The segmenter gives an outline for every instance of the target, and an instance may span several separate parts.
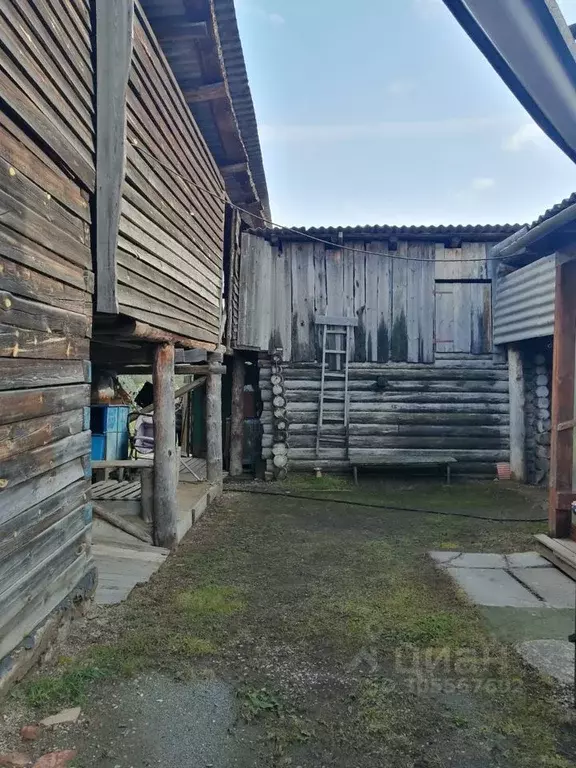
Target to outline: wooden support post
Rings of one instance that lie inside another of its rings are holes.
[[[171,549],[177,542],[177,476],[175,472],[176,452],[175,400],[174,391],[174,347],[170,344],[160,344],[155,347],[153,374],[154,400],[154,536],[156,544]]]
[[[561,538],[570,537],[571,521],[570,504],[573,496],[573,428],[559,430],[560,423],[572,421],[576,415],[574,407],[575,390],[576,338],[576,260],[563,261],[560,255],[556,269],[555,316],[552,391],[552,417],[549,510],[549,531],[551,536]]]
[[[154,517],[154,472],[153,468],[143,468],[140,473],[141,479],[141,511],[142,519],[148,523],[153,523]]]
[[[223,358],[222,352],[213,352],[208,355],[210,372],[207,379],[206,392],[206,430],[207,452],[207,478],[210,483],[219,483],[222,478],[223,463],[222,430],[221,376],[219,371]]]
[[[524,377],[522,354],[519,348],[508,346],[509,395],[510,421],[510,464],[512,479],[522,483],[526,482],[525,441],[525,400]]]
[[[243,471],[244,414],[244,395],[245,373],[245,362],[238,352],[236,352],[233,359],[232,380],[231,411],[230,467],[230,474],[232,477],[241,476]]]

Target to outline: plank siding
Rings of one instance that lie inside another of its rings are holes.
[[[90,196],[94,190],[94,123],[89,4],[86,0],[5,0],[0,9],[0,95],[6,107],[0,117],[0,321],[0,658],[11,652],[93,569],[90,546],[90,512],[86,494],[89,469],[90,433],[86,430],[85,409],[90,403],[89,343],[91,334],[93,281],[90,230],[91,221]]]
[[[481,354],[491,352],[491,284],[487,276],[485,243],[463,243],[459,249],[424,241],[398,241],[396,251],[390,251],[386,241],[344,243],[345,248],[315,242],[283,241],[275,246],[257,235],[245,234],[242,240],[238,345],[269,352],[271,339],[282,339],[285,359],[295,362],[319,362],[321,353],[321,333],[315,322],[316,315],[357,318],[358,322],[351,339],[350,358],[351,362],[401,362],[434,364],[435,351]],[[274,311],[271,318],[269,296],[274,296]],[[478,262],[457,261],[464,258],[485,260]]]
[[[224,236],[224,219],[223,184],[220,175],[140,6],[136,3],[134,26],[133,53],[127,94],[127,161],[119,228],[119,248],[117,254],[117,294],[119,313],[196,342],[203,346],[220,343],[221,318]]]

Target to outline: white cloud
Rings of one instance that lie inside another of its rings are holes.
[[[410,93],[415,90],[417,84],[413,81],[405,79],[397,79],[392,81],[386,86],[386,90],[388,94],[393,95],[405,95]]]
[[[481,134],[491,129],[502,131],[509,122],[505,117],[480,117],[478,118],[450,118],[442,120],[404,121],[393,121],[374,123],[330,124],[302,124],[284,125],[264,124],[260,125],[260,134],[263,141],[294,143],[320,141],[339,141],[384,138],[405,138],[458,137],[456,136]]]
[[[490,177],[477,177],[472,180],[471,185],[472,189],[476,191],[483,191],[491,188],[495,186],[495,179]]]
[[[543,146],[547,141],[547,137],[535,122],[531,122],[523,125],[505,139],[503,143],[503,149],[510,152],[517,152],[533,146]]]
[[[277,26],[281,26],[281,25],[285,24],[285,18],[281,15],[277,13],[271,13],[268,17],[270,22],[274,25]]]

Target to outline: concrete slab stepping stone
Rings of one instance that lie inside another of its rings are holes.
[[[515,646],[517,651],[526,662],[543,673],[556,679],[563,684],[572,685],[574,680],[574,645],[568,641],[563,641],[551,639],[542,639],[523,642]]]
[[[525,608],[542,608],[544,603],[503,569],[495,568],[468,568],[448,567],[446,570],[465,592],[473,602],[486,606],[505,606]]]
[[[505,556],[509,568],[554,568],[551,562],[547,560],[537,553],[535,552],[524,552],[522,553],[514,553]]]
[[[522,568],[520,569],[511,569],[511,572],[531,590],[539,595],[548,606],[555,608],[574,608],[576,603],[576,583],[557,568]]]

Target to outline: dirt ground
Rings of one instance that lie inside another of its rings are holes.
[[[249,484],[241,492],[229,491],[211,508],[149,584],[138,587],[124,605],[93,611],[89,619],[74,626],[68,643],[47,666],[18,686],[3,706],[4,720],[0,724],[0,751],[23,748],[19,727],[74,703],[83,706],[79,723],[43,731],[39,740],[23,747],[36,756],[51,749],[78,748],[75,768],[136,768],[161,765],[173,768],[275,766],[310,768],[494,768],[566,768],[576,765],[576,730],[566,694],[524,666],[512,650],[492,637],[482,618],[426,556],[429,549],[512,552],[531,550],[533,533],[545,530],[543,519],[546,499],[541,491],[491,482],[443,486],[440,481],[377,481],[362,478],[360,490],[337,478],[319,481],[304,478],[279,486]],[[435,511],[439,514],[377,509],[361,503]],[[283,496],[256,495],[262,491],[282,491]]]

